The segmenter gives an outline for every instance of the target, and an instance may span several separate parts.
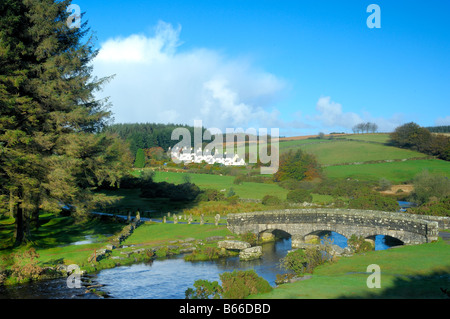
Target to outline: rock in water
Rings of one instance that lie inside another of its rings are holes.
[[[251,246],[248,242],[247,242],[235,240],[224,240],[218,242],[218,246],[219,248],[223,248],[231,250],[241,250],[252,247]]]
[[[251,260],[257,259],[261,257],[262,255],[262,246],[254,246],[256,247],[247,248],[240,251],[239,256],[240,260],[246,261]]]

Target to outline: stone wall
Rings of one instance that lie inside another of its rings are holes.
[[[297,241],[312,233],[325,230],[338,232],[348,238],[353,234],[365,237],[372,237],[376,235],[388,235],[399,239],[406,244],[416,244],[429,242],[437,240],[439,231],[439,221],[429,220],[423,216],[400,213],[373,211],[338,209],[314,209],[294,209],[236,214],[230,214],[227,219],[229,230],[237,234],[251,232],[259,234],[266,231],[282,230],[292,235]]]

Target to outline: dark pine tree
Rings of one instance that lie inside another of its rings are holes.
[[[0,168],[1,192],[8,195],[13,203],[16,223],[15,242],[18,246],[30,237],[30,216],[36,217],[39,207],[56,211],[65,203],[76,207],[77,214],[81,215],[97,202],[98,198],[92,191],[98,185],[105,182],[115,184],[130,166],[130,158],[126,148],[113,135],[97,133],[108,123],[110,115],[106,99],[98,100],[93,95],[108,81],[108,77],[98,79],[93,77],[90,63],[97,54],[86,22],[79,28],[68,28],[67,21],[69,14],[66,10],[72,1],[42,0],[1,0],[0,5]]]

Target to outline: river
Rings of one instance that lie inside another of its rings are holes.
[[[273,286],[275,286],[276,275],[287,272],[279,267],[280,259],[284,257],[291,248],[291,242],[290,238],[271,243],[263,244],[263,257],[253,261],[240,261],[238,257],[234,257],[212,261],[196,262],[187,262],[180,256],[158,260],[147,263],[140,263],[128,266],[123,266],[110,269],[106,269],[83,278],[83,287],[79,289],[71,289],[67,287],[66,279],[63,278],[26,284],[8,288],[0,286],[0,298],[11,299],[56,299],[99,298],[96,294],[84,294],[88,285],[102,285],[101,290],[107,293],[109,298],[130,299],[185,299],[185,290],[193,287],[194,282],[199,279],[203,279],[220,282],[219,275],[224,272],[231,272],[235,270],[242,270],[253,269]],[[348,246],[345,237],[332,232],[330,237],[336,245],[343,247]],[[390,247],[385,242],[383,236],[377,236],[375,243],[377,251]]]

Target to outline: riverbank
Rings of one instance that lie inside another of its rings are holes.
[[[76,264],[88,274],[97,274],[107,269],[136,269],[135,265],[150,263],[166,260],[180,254],[190,255],[193,250],[204,251],[211,246],[209,253],[217,253],[217,241],[233,237],[225,225],[203,224],[183,224],[144,222],[136,228],[116,247],[107,252],[104,258],[88,261],[94,251],[100,250],[111,243],[124,228],[130,226],[125,223],[114,221],[108,217],[94,218],[83,225],[71,224],[69,217],[55,217],[44,220],[45,224],[40,227],[36,242],[36,251],[39,255],[38,261],[40,266],[51,266]],[[450,245],[440,238],[439,242],[415,246],[405,246],[382,251],[377,251],[351,257],[341,257],[338,262],[318,267],[310,279],[295,283],[282,285],[268,295],[252,296],[256,298],[274,298],[278,299],[307,298],[436,298],[442,297],[440,288],[449,288],[450,261]],[[366,271],[369,264],[377,264],[381,267],[382,277],[382,290],[367,289],[366,280],[369,275]],[[88,288],[83,293],[88,296],[97,291],[101,293],[101,289]],[[198,254],[199,260],[216,256],[205,254]],[[185,259],[181,258],[178,265],[183,268],[191,263],[183,263]],[[227,264],[237,258],[220,258]],[[64,244],[57,244],[61,238],[65,238]],[[2,249],[0,254],[4,255],[6,250]],[[50,234],[54,237],[44,237]],[[198,279],[204,279],[201,274]]]
[[[68,265],[77,265],[83,274],[95,273],[103,269],[113,268],[118,266],[150,261],[156,258],[191,252],[199,247],[214,247],[217,240],[226,238],[231,235],[225,225],[203,224],[187,224],[159,223],[144,221],[127,223],[125,219],[108,216],[92,216],[87,222],[77,223],[72,217],[54,216],[44,213],[41,217],[42,225],[33,234],[34,241],[29,245],[11,249],[8,239],[13,231],[13,220],[6,219],[1,221],[1,231],[0,235],[3,245],[0,250],[0,284],[7,285],[13,285],[30,281],[36,281],[69,276]],[[30,251],[34,252],[32,257],[27,257]],[[229,256],[223,253],[220,257]]]

